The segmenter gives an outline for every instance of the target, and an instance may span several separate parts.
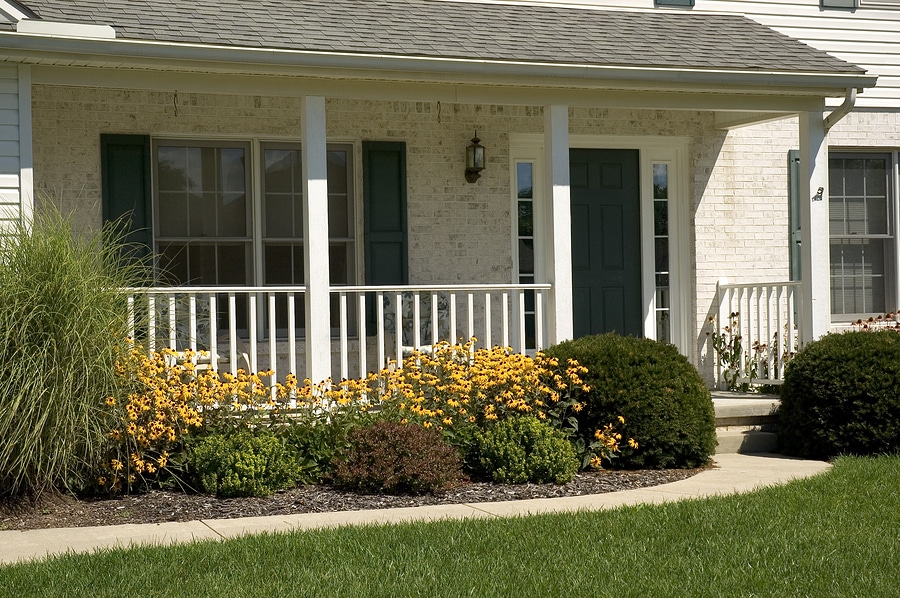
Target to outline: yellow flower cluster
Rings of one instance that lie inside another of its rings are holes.
[[[595,468],[601,468],[603,459],[610,460],[616,456],[619,452],[620,443],[623,438],[622,434],[616,430],[614,424],[611,423],[604,426],[603,430],[597,430],[594,435],[594,442],[591,443],[590,448],[593,454],[590,460],[590,465]],[[639,445],[633,438],[628,438],[627,443],[630,448],[637,449]],[[619,424],[625,425],[625,418],[621,415],[617,417]]]
[[[197,375],[193,354],[188,351],[182,358],[169,349],[149,355],[133,345],[126,358],[115,366],[123,401],[109,396],[104,401],[110,424],[108,457],[102,466],[102,474],[97,478],[98,485],[112,492],[118,492],[129,488],[141,477],[153,475],[167,467],[171,451],[189,430],[202,426],[202,417],[196,405],[196,399],[201,393],[203,375]]]
[[[569,408],[581,409],[581,405],[570,400],[575,389],[589,390],[580,379],[587,369],[573,362],[561,369],[557,360],[548,358],[539,353],[533,358],[502,347],[475,349],[473,339],[463,344],[438,343],[431,352],[413,351],[404,361],[401,368],[394,363],[364,379],[340,382],[326,395],[342,403],[378,402],[384,412],[397,412],[402,419],[443,429],[462,426],[482,426],[486,423],[516,414],[532,414],[543,420],[550,418],[558,420],[561,412]]]

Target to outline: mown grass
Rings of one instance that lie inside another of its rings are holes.
[[[619,596],[829,596],[897,596],[900,591],[900,457],[840,458],[828,474],[749,494],[595,513],[559,514],[484,521],[458,521],[358,527],[248,537],[223,543],[207,542],[179,546],[105,550],[92,555],[67,555],[42,562],[0,568],[0,595],[5,596],[449,596]]]

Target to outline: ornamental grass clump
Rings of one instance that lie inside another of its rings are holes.
[[[109,226],[94,234],[75,235],[72,221],[47,208],[30,223],[19,225],[0,238],[0,440],[0,494],[39,494],[53,487],[78,490],[91,481],[93,469],[100,459],[107,430],[100,400],[113,395],[116,387],[115,364],[128,351],[125,341],[129,330],[125,288],[141,283],[144,271],[139,262],[129,259],[119,229]]]

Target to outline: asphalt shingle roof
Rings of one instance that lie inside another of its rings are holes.
[[[21,3],[46,20],[95,23],[114,26],[120,39],[126,39],[344,53],[370,53],[391,55],[615,66],[713,70],[859,74],[866,71],[741,16],[664,11],[636,12],[521,5],[468,3],[437,0],[141,0],[25,0]]]

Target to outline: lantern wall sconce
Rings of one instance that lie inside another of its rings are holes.
[[[472,139],[470,144],[466,147],[466,161],[465,178],[467,182],[472,183],[476,182],[481,177],[480,172],[484,170],[485,166],[485,156],[484,147],[480,145],[480,140],[477,135],[477,129],[475,135]]]

